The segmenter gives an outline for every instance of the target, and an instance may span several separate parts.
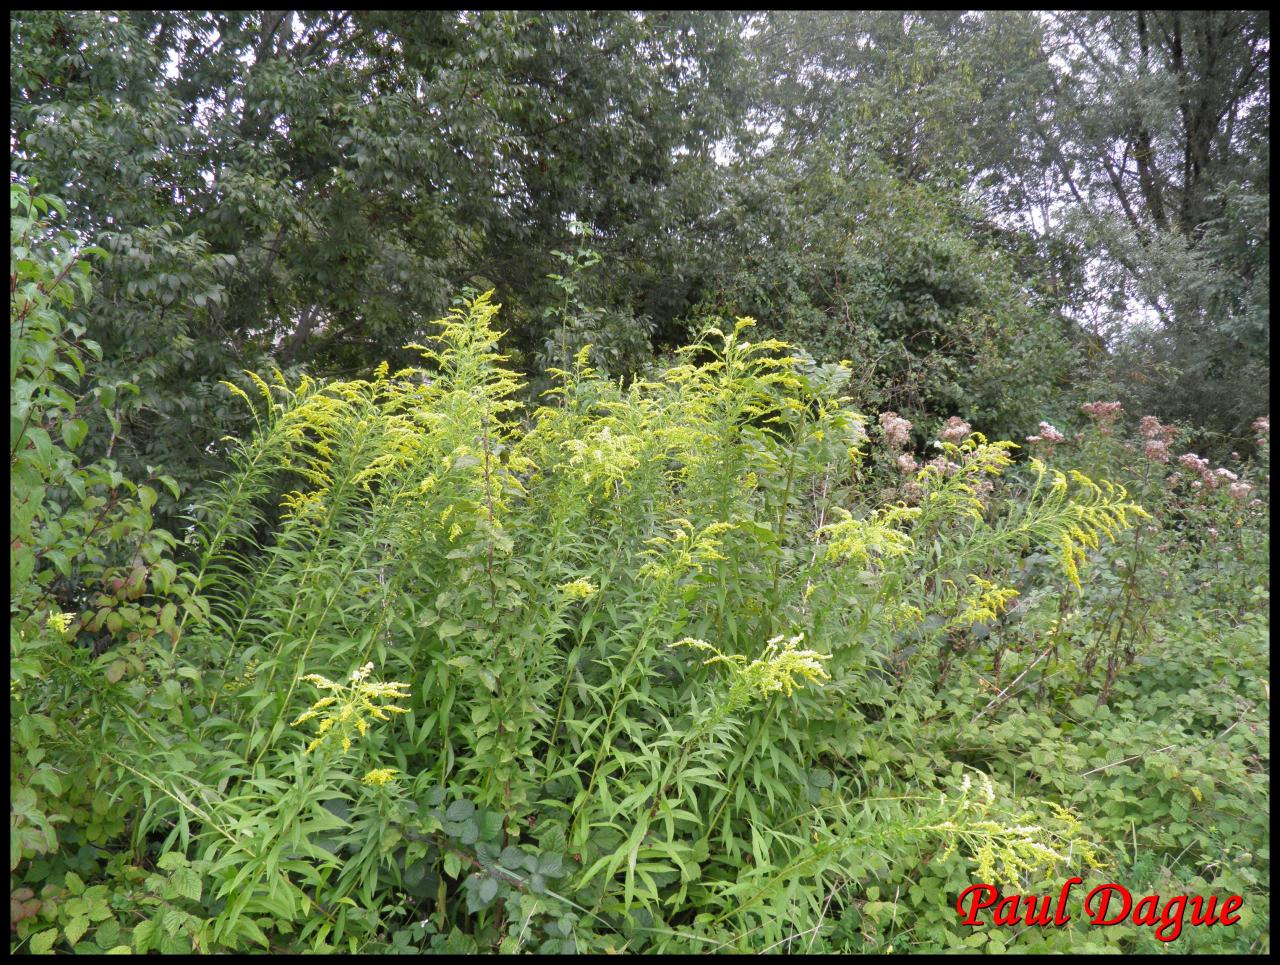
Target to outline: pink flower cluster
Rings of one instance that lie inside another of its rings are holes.
[[[942,441],[958,444],[966,440],[972,432],[972,426],[958,416],[952,416],[947,421],[939,434]]]
[[[1229,493],[1233,499],[1244,500],[1254,488],[1250,483],[1239,481],[1239,476],[1234,472],[1224,467],[1210,470],[1209,460],[1192,453],[1185,453],[1177,460],[1184,469],[1200,477],[1191,483],[1191,488],[1214,490],[1224,483],[1229,484]],[[1172,485],[1182,477],[1176,472],[1168,481]]]
[[[1104,425],[1115,422],[1121,413],[1122,407],[1120,402],[1092,402],[1083,404],[1080,408],[1088,417]]]
[[[1065,436],[1051,424],[1042,420],[1039,424],[1040,433],[1036,435],[1027,436],[1025,441],[1031,444],[1045,443],[1050,446],[1065,440]]]
[[[1268,440],[1270,427],[1269,419],[1269,415],[1260,417],[1253,422],[1252,426],[1257,436],[1257,444],[1261,446],[1266,444]]]
[[[1147,415],[1140,420],[1139,427],[1139,434],[1146,439],[1161,439],[1167,443],[1171,443],[1176,435],[1176,427],[1167,425],[1162,425],[1155,416]]]
[[[1139,433],[1144,439],[1144,454],[1148,459],[1163,463],[1168,463],[1170,458],[1169,447],[1173,440],[1176,433],[1175,427],[1162,425],[1155,416],[1147,415],[1140,420],[1139,427]]]
[[[960,465],[948,459],[942,454],[926,462],[926,465],[933,468],[944,476],[952,476],[962,468]]]
[[[1201,457],[1193,453],[1188,452],[1180,456],[1178,460],[1179,464],[1192,473],[1200,475],[1203,480],[1208,481],[1212,476],[1209,466],[1209,460]]]
[[[916,461],[910,453],[902,453],[896,460],[896,464],[901,471],[905,473],[915,472],[918,468]]]
[[[886,441],[891,449],[900,449],[909,444],[912,425],[910,421],[900,417],[893,410],[879,414],[879,421],[884,433]]]
[[[1144,454],[1148,459],[1162,463],[1169,463],[1169,450],[1168,443],[1161,440],[1153,439],[1148,439],[1144,445]]]

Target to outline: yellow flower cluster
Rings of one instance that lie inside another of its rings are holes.
[[[305,675],[302,679],[331,693],[316,702],[293,722],[293,727],[324,713],[314,740],[306,747],[309,753],[336,736],[340,742],[344,753],[350,749],[352,742],[351,734],[353,730],[360,736],[367,734],[369,717],[384,721],[389,719],[387,713],[407,713],[408,709],[381,701],[407,699],[410,695],[406,684],[395,682],[378,682],[365,680],[374,667],[371,662],[351,673],[349,684],[336,683],[318,674]]]
[[[874,555],[883,558],[904,555],[912,548],[912,538],[896,527],[908,523],[921,513],[919,509],[899,505],[876,511],[865,519],[858,519],[841,507],[833,507],[833,514],[838,521],[824,526],[818,532],[818,537],[827,539],[826,556],[831,560],[848,562],[856,566],[865,565]]]
[[[606,424],[595,437],[587,440],[570,439],[561,444],[571,453],[568,464],[580,471],[583,482],[589,489],[599,485],[604,495],[609,496],[611,488],[615,495],[627,484],[627,474],[641,464],[635,454],[641,447],[641,442],[636,436],[628,434],[614,435]]]
[[[803,639],[803,633],[785,640],[780,635],[769,640],[764,654],[747,666],[746,673],[758,693],[763,697],[777,691],[783,691],[789,697],[798,685],[797,678],[801,678],[817,686],[831,678],[820,661],[829,660],[829,655],[820,654],[812,650],[800,650],[796,648]]]
[[[722,663],[728,666],[734,677],[728,700],[728,709],[733,710],[745,705],[754,697],[765,699],[779,690],[789,697],[803,681],[819,686],[831,677],[821,663],[830,657],[812,650],[796,649],[803,638],[801,634],[785,640],[781,634],[769,640],[763,655],[749,663],[743,655],[725,655],[712,645],[700,639],[685,638],[671,645],[675,647],[686,646],[709,652],[713,655],[704,661],[704,665]]]
[[[994,883],[998,880],[1013,888],[1021,886],[1024,873],[1034,880],[1053,874],[1060,865],[1070,865],[1077,858],[1093,869],[1102,866],[1097,850],[1084,834],[1079,819],[1071,812],[1051,802],[1047,802],[1052,821],[1026,814],[1014,816],[991,814],[997,800],[991,777],[982,774],[982,792],[975,794],[971,775],[964,774],[958,799],[942,794],[942,804],[955,806],[954,818],[923,828],[943,835],[947,843],[939,860],[954,854],[961,841],[967,845],[977,866],[976,879],[981,882]],[[992,820],[998,816],[1005,820]]]
[[[282,497],[281,505],[287,516],[300,517],[312,516],[317,517],[322,513],[324,506],[322,493],[318,491],[303,492],[299,491],[291,491]]]
[[[719,536],[735,528],[735,524],[727,522],[712,522],[695,534],[691,522],[682,518],[672,520],[673,538],[660,536],[651,538],[645,542],[652,548],[643,552],[648,561],[640,567],[639,574],[642,578],[658,580],[676,580],[689,573],[702,573],[704,564],[726,559],[719,551]]]
[[[1054,470],[1050,492],[1043,505],[1054,514],[1051,518],[1063,572],[1076,588],[1080,589],[1079,568],[1087,561],[1088,551],[1099,549],[1102,535],[1114,543],[1118,532],[1135,525],[1129,518],[1148,519],[1150,515],[1136,504],[1127,501],[1128,494],[1124,487],[1103,480],[1101,485],[1073,469],[1066,474]],[[1045,466],[1033,458],[1029,463],[1039,479],[1045,475]],[[1067,497],[1071,482],[1075,484],[1076,494],[1074,498]]]
[[[223,686],[224,692],[230,693],[234,693],[247,687],[254,681],[259,662],[256,658],[248,661],[244,670],[241,675],[225,682]]]
[[[582,600],[588,598],[598,592],[598,587],[589,580],[580,578],[557,586],[570,600]]]
[[[959,614],[950,622],[948,626],[964,626],[979,622],[988,623],[996,620],[1001,612],[1007,609],[1013,598],[1019,595],[1017,590],[1011,587],[1003,587],[975,575],[970,575],[969,579],[975,584],[975,588],[963,601]]]
[[[384,786],[394,780],[399,772],[393,768],[381,768],[368,771],[361,779],[361,783],[367,786],[376,787]]]
[[[60,634],[68,633],[75,614],[63,612],[52,612],[48,617],[47,622],[47,626]]]

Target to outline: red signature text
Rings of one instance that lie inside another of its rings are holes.
[[[1219,904],[1219,896],[1206,897],[1178,895],[1165,900],[1155,893],[1135,900],[1128,889],[1119,884],[1107,883],[1093,888],[1084,898],[1083,910],[1091,926],[1115,925],[1130,921],[1134,924],[1155,927],[1155,938],[1167,942],[1179,938],[1185,923],[1192,926],[1233,925],[1240,921],[1237,913],[1244,903],[1240,895],[1228,896]],[[995,887],[989,884],[975,884],[963,889],[955,906],[963,924],[976,927],[988,924],[980,918],[981,911],[992,909],[990,923],[996,925],[1045,925],[1060,927],[1072,919],[1067,909],[1071,888],[1084,883],[1080,877],[1072,877],[1063,884],[1056,896],[1010,895],[1001,896]]]

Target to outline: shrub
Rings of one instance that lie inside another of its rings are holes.
[[[900,436],[874,444],[846,396],[847,369],[803,360],[777,339],[752,340],[753,320],[706,332],[667,368],[627,387],[596,372],[584,347],[533,413],[519,405],[520,377],[505,367],[490,294],[464,301],[421,346],[422,366],[329,384],[253,375],[227,389],[251,411],[256,432],[232,443],[233,470],[199,506],[177,585],[197,592],[159,651],[139,637],[135,719],[111,720],[106,686],[86,690],[66,732],[104,757],[117,804],[103,803],[115,854],[77,852],[56,864],[17,857],[18,938],[37,948],[473,951],[859,950],[974,947],[947,909],[974,876],[1026,892],[1073,869],[1104,877],[1137,857],[1120,838],[1116,807],[1138,807],[1130,788],[1083,777],[1113,771],[1094,738],[1137,752],[1159,725],[1137,725],[1151,693],[1123,672],[1158,651],[1137,646],[1098,687],[1076,646],[1072,616],[1096,596],[1094,573],[1150,521],[1123,486],[1035,459],[1017,470],[1009,442],[991,442],[956,418],[944,425],[937,459],[903,470]],[[1190,788],[1222,783],[1247,796],[1214,804],[1214,819],[1258,836],[1247,814],[1260,786],[1257,771],[1234,764],[1199,770]],[[32,721],[68,691],[32,669],[10,710]],[[1064,948],[1062,936],[991,931],[989,948]],[[1155,820],[1186,818],[1184,794],[1167,782],[1148,809]],[[1196,739],[1221,721],[1222,699],[1198,678],[1186,685],[1209,700]],[[1082,743],[1046,744],[1089,718],[1099,724]],[[1146,835],[1162,858],[1185,836]],[[1145,936],[1088,939],[1141,948]],[[15,821],[35,814],[26,795]]]
[[[183,620],[204,614],[188,574],[173,561],[174,537],[152,526],[150,511],[158,496],[151,482],[177,488],[170,478],[158,474],[139,484],[124,477],[110,458],[87,461],[80,452],[88,418],[104,409],[113,426],[120,427],[114,405],[128,385],[94,384],[87,365],[101,354],[63,315],[68,307],[91,294],[88,260],[103,252],[77,247],[74,237],[55,228],[52,218],[60,203],[20,182],[11,184],[11,465],[10,554],[11,872],[24,865],[20,887],[15,886],[14,927],[34,950],[48,950],[58,933],[39,926],[58,919],[68,945],[76,945],[94,921],[99,948],[115,947],[121,924],[105,900],[105,888],[87,893],[77,875],[96,863],[103,847],[120,839],[140,801],[121,786],[121,747],[167,743],[152,727],[190,713],[174,664]]]
[[[527,424],[516,409],[517,376],[503,368],[488,295],[457,308],[422,352],[427,367],[328,385],[254,381],[257,434],[237,447],[237,468],[205,511],[196,566],[212,618],[189,631],[196,672],[194,742],[216,748],[204,785],[224,787],[189,840],[197,854],[222,853],[209,868],[213,941],[272,940],[238,928],[265,915],[317,950],[354,935],[365,942],[396,927],[385,894],[443,898],[428,925],[433,947],[491,946],[669,948],[702,938],[764,949],[805,920],[820,928],[829,889],[852,874],[848,849],[863,841],[868,873],[928,847],[951,847],[1016,874],[1046,872],[1089,837],[1065,812],[1027,829],[1020,802],[990,783],[979,799],[920,772],[917,795],[871,795],[857,721],[885,713],[884,701],[864,690],[870,666],[927,612],[943,615],[941,634],[996,615],[1012,594],[990,577],[1031,546],[1052,547],[1071,572],[1087,548],[1142,513],[1121,491],[1050,473],[1017,504],[983,505],[979,482],[1005,474],[1008,447],[974,435],[946,447],[957,471],[922,470],[918,505],[871,507],[859,502],[865,431],[839,392],[847,371],[803,364],[775,340],[750,341],[751,320],[707,334],[655,379],[625,388],[594,373],[584,349]],[[345,717],[341,752],[313,760],[291,722],[321,711],[299,680],[329,681],[367,663],[404,684],[403,716],[375,727]],[[272,799],[281,774],[297,775],[286,808]],[[275,526],[262,509],[274,499],[284,508]],[[185,807],[170,793],[169,820]]]

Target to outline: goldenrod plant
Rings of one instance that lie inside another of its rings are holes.
[[[962,470],[952,476],[925,468],[920,507],[888,506],[860,522],[848,506],[865,439],[862,421],[838,396],[839,370],[819,381],[779,341],[750,342],[751,319],[711,332],[659,377],[620,388],[594,373],[584,352],[527,431],[513,417],[517,379],[502,367],[491,295],[454,310],[424,354],[424,373],[378,371],[374,381],[267,390],[279,412],[246,450],[281,431],[296,447],[273,445],[282,472],[302,484],[286,493],[278,537],[260,546],[280,567],[269,585],[252,576],[209,591],[215,612],[238,606],[241,620],[231,636],[210,622],[210,645],[223,647],[227,667],[258,659],[254,684],[222,704],[247,733],[243,750],[258,767],[274,759],[297,680],[333,687],[319,672],[341,656],[382,666],[412,692],[393,751],[414,788],[446,787],[500,816],[503,844],[527,835],[529,818],[583,870],[573,883],[574,901],[628,929],[636,907],[673,916],[704,893],[717,860],[737,860],[743,840],[766,836],[771,819],[808,806],[802,776],[812,765],[805,729],[848,712],[847,702],[815,685],[831,680],[846,694],[861,674],[849,651],[868,657],[889,593],[922,609],[940,605],[971,621],[996,616],[1010,593],[974,573],[964,574],[977,595],[944,588],[935,547],[940,533],[975,568],[1033,544],[1055,549],[1067,537],[1092,548],[1098,532],[1126,525],[1124,494],[1089,490],[1084,503],[1064,498],[1061,485],[1033,491],[1014,525],[979,513],[976,481],[1008,469],[1007,449],[975,436],[954,449]],[[338,730],[344,749],[365,721],[336,691],[328,704],[301,714],[326,714],[312,745]],[[685,661],[663,641],[693,636],[712,658]],[[862,618],[861,642],[848,637],[850,621]],[[732,671],[726,688],[713,673],[717,663]],[[915,545],[924,530],[932,536],[926,552]],[[228,494],[246,488],[229,478]]]
[[[1120,485],[1033,460],[1019,467],[1015,447],[949,423],[938,459],[908,470],[878,453],[864,416],[841,394],[849,368],[815,365],[778,340],[752,340],[752,319],[709,330],[667,368],[625,384],[597,372],[585,347],[532,412],[517,402],[522,383],[504,359],[492,292],[461,303],[417,346],[421,365],[336,383],[253,376],[226,391],[251,411],[255,432],[232,442],[231,471],[192,515],[180,582],[201,598],[129,675],[160,716],[112,723],[108,690],[75,726],[113,737],[98,784],[113,836],[129,839],[109,872],[145,893],[117,922],[119,943],[140,951],[277,949],[736,950],[950,947],[967,933],[940,918],[899,920],[907,905],[947,907],[953,885],[987,878],[1029,889],[1085,867],[1107,874],[1125,846],[1095,825],[1088,797],[1055,795],[967,749],[1002,734],[1011,705],[1057,714],[1066,650],[1036,662],[1066,631],[1096,559],[1150,516]],[[88,928],[70,900],[50,893],[40,912],[20,915],[19,932],[39,948],[80,947]],[[61,654],[85,622],[34,592],[20,633]],[[63,848],[52,812],[43,817],[23,795],[23,862]],[[23,670],[11,681],[11,703],[28,722],[55,696],[48,680]],[[39,754],[16,772],[19,785],[78,800],[38,769]],[[1017,643],[1026,613],[1055,607],[1048,636]],[[923,720],[945,739],[921,746]]]

